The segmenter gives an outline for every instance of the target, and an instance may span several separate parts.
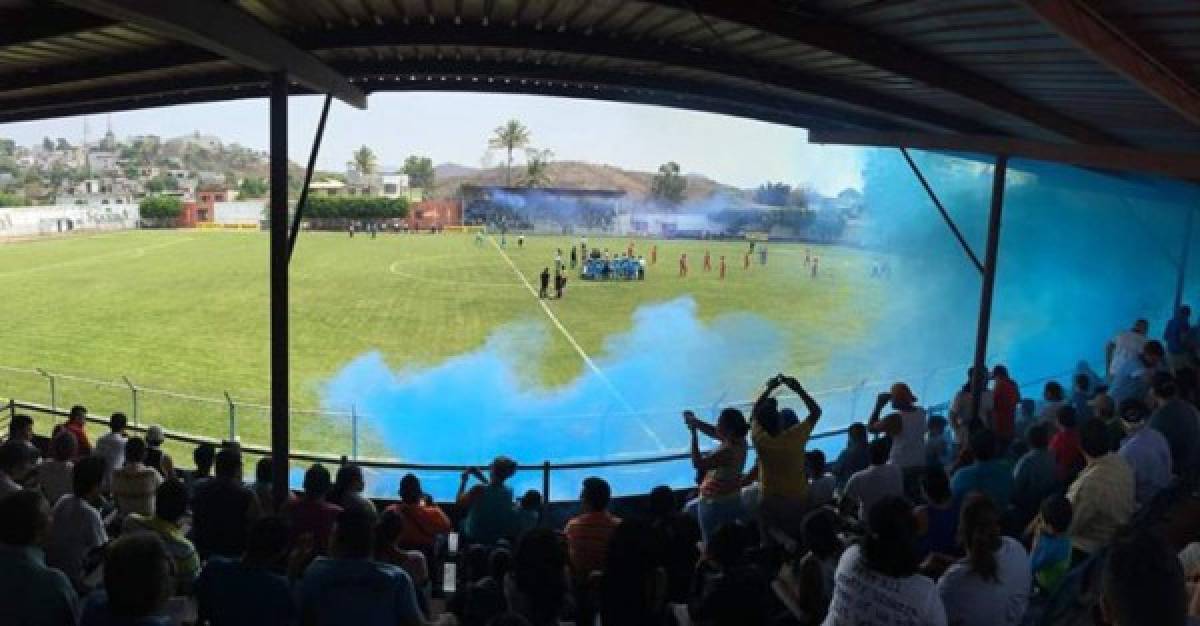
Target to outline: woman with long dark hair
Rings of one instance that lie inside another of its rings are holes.
[[[1028,553],[1020,543],[1001,534],[1000,512],[988,497],[980,495],[969,500],[962,510],[959,526],[959,540],[967,556],[948,568],[939,581],[938,587],[950,624],[969,624],[973,626],[1014,626],[1020,624],[1026,610],[1031,589],[1032,579]]]
[[[901,497],[889,496],[875,502],[867,514],[867,534],[859,544],[851,546],[844,551],[836,569],[833,595],[825,625],[872,623],[908,623],[929,626],[947,626],[946,615],[935,585],[930,579],[918,574],[919,563],[916,551],[916,525],[910,503]]]
[[[737,522],[743,515],[744,509],[741,498],[741,482],[748,451],[746,438],[749,427],[742,412],[734,408],[725,408],[720,414],[715,426],[701,421],[690,411],[685,411],[684,418],[691,436],[691,457],[694,468],[704,474],[699,489],[698,516],[703,538],[705,542],[724,524]],[[716,449],[707,453],[700,452],[698,436],[700,432],[720,442]]]

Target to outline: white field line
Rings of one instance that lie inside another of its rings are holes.
[[[187,237],[126,250],[122,250],[58,262],[29,267],[0,273],[0,278],[29,274],[50,269],[56,269],[90,264],[94,262],[125,257],[140,258],[144,257],[148,251],[159,249],[193,240]]]
[[[583,361],[610,391],[615,398],[630,415],[636,414],[635,410],[606,375],[583,349],[546,303],[528,280],[503,249],[495,242],[494,238],[488,237],[489,241],[519,278],[529,292],[533,296],[549,319],[579,355]],[[637,422],[646,434],[661,451],[667,451],[666,446],[652,429],[647,425],[643,419],[638,418]]]

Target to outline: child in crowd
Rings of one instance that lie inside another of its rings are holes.
[[[930,466],[944,467],[951,462],[950,444],[945,435],[947,423],[944,417],[934,416],[928,420],[928,428],[925,445],[926,464]]]
[[[1057,478],[1061,484],[1070,484],[1075,476],[1083,467],[1084,461],[1075,409],[1069,405],[1062,405],[1059,409],[1057,415],[1058,432],[1053,435],[1049,444],[1050,449],[1054,456],[1057,467]]]
[[[1056,422],[1059,408],[1065,405],[1065,392],[1061,384],[1055,381],[1050,381],[1045,384],[1043,392],[1043,404],[1037,416],[1037,421],[1051,424],[1052,430]]]
[[[806,467],[810,481],[808,493],[808,504],[810,509],[827,505],[833,503],[836,484],[836,479],[833,475],[826,473],[826,458],[824,452],[820,450],[812,450],[806,453]]]
[[[518,516],[520,528],[522,533],[531,529],[538,527],[541,520],[543,498],[540,492],[534,489],[530,489],[519,499]]]
[[[1058,587],[1069,569],[1071,557],[1071,541],[1067,531],[1071,523],[1073,512],[1070,502],[1064,496],[1055,495],[1046,498],[1042,504],[1039,517],[1035,520],[1031,556],[1031,566],[1037,588],[1048,594],[1053,593]]]

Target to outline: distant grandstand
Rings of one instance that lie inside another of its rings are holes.
[[[613,189],[542,188],[463,184],[460,189],[464,223],[470,225],[482,225],[501,230],[527,230],[550,233],[585,232],[612,233],[618,216],[625,208],[626,191]]]

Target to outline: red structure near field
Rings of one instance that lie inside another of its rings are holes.
[[[462,224],[462,203],[456,199],[427,199],[413,204],[408,217],[408,227],[412,230],[423,230],[435,227],[457,226]]]

